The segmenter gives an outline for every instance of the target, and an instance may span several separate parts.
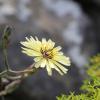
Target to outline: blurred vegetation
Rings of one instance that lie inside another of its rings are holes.
[[[82,86],[81,89],[83,92],[83,93],[77,95],[73,92],[74,93],[70,93],[70,95],[64,95],[57,97],[57,100],[100,100],[100,54],[97,55],[91,58],[89,66],[89,69],[87,70],[88,78],[85,80],[84,81]]]

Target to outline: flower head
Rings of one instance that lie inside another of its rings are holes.
[[[46,67],[48,74],[48,75],[52,75],[52,69],[54,69],[60,73],[62,75],[66,73],[67,73],[68,68],[67,70],[63,65],[65,65],[70,66],[70,62],[69,57],[64,56],[62,52],[61,51],[60,52],[61,48],[60,46],[56,47],[55,46],[54,48],[55,44],[50,38],[48,41],[44,38],[43,37],[42,41],[39,41],[37,37],[34,39],[32,36],[29,38],[26,37],[26,41],[20,43],[24,46],[22,48],[22,52],[28,55],[29,56],[30,56],[34,57],[35,65],[36,69],[37,68],[41,67],[42,68]]]

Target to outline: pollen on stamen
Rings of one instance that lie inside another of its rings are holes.
[[[52,53],[51,55],[50,50],[49,52],[45,50],[44,52],[41,48],[41,52],[44,58],[51,59],[52,59]]]

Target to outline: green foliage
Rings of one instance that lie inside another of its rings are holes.
[[[88,77],[89,75],[88,79],[84,80],[84,82],[81,88],[81,90],[84,92],[78,95],[73,94],[75,93],[70,93],[70,95],[64,95],[57,97],[57,100],[100,100],[100,54],[96,56],[95,56],[92,58],[91,58],[89,66],[89,69],[87,71]]]
[[[68,95],[63,95],[59,97],[57,97],[57,100],[91,100],[89,99],[88,98],[85,94],[76,95],[73,93],[71,93],[71,94],[67,96]]]

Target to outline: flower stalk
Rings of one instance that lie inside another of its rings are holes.
[[[4,57],[4,63],[7,71],[10,69],[7,56],[7,51],[9,40],[9,38],[11,34],[11,29],[12,31],[11,27],[7,26],[4,31],[4,33],[2,37],[2,46]]]

